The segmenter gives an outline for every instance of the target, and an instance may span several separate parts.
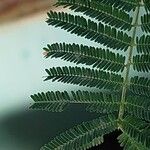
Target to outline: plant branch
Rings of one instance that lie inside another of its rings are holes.
[[[125,106],[126,96],[128,85],[129,80],[129,76],[131,65],[131,61],[133,54],[134,47],[135,43],[136,31],[137,31],[138,21],[140,9],[140,6],[137,6],[135,14],[135,21],[133,27],[134,25],[133,31],[131,43],[129,50],[129,54],[127,63],[126,67],[126,71],[125,76],[124,83],[122,91],[121,103],[120,106],[118,119],[121,120],[122,120],[124,114]]]

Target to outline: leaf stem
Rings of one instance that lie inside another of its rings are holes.
[[[131,62],[133,54],[133,52],[135,44],[136,30],[137,32],[138,22],[140,10],[140,6],[137,6],[135,14],[135,21],[133,25],[134,26],[133,31],[131,43],[129,50],[128,61],[127,59],[126,70],[125,77],[122,91],[121,102],[120,106],[118,119],[121,120],[122,120],[124,113],[124,109],[126,100],[126,96],[129,80],[129,75],[132,62]]]

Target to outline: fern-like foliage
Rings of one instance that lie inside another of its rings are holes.
[[[62,149],[62,150],[66,149],[70,150],[69,149],[75,150],[78,149],[80,150],[89,148],[93,146],[94,145],[101,144],[99,143],[103,142],[103,135],[104,135],[111,132],[116,129],[117,125],[116,117],[113,115],[109,115],[101,117],[100,117],[94,120],[87,122],[82,123],[82,124],[75,127],[64,133],[63,133],[58,137],[57,137],[49,143],[42,147],[41,150],[50,149],[54,149],[58,150]]]
[[[149,76],[150,70],[150,0],[58,0],[56,4],[57,7],[61,6],[66,7],[77,13],[74,14],[63,12],[58,12],[52,11],[48,12],[48,17],[46,22],[50,25],[63,29],[72,34],[82,37],[100,44],[100,47],[96,47],[75,43],[55,43],[49,44],[44,49],[46,58],[59,58],[63,60],[75,63],[77,66],[73,67],[71,66],[55,67],[49,68],[45,70],[47,74],[45,81],[55,81],[93,88],[97,88],[100,92],[82,91],[80,90],[71,92],[49,91],[45,93],[39,93],[31,96],[35,103],[31,107],[31,109],[48,111],[53,112],[63,112],[69,105],[80,104],[89,112],[99,113],[99,117],[91,121],[85,122],[61,134],[42,147],[41,150],[84,150],[100,144],[103,142],[103,136],[115,130],[121,130],[122,134],[118,138],[120,145],[123,146],[124,150],[150,150],[150,80]],[[88,67],[79,67],[78,65],[85,65]]]
[[[150,36],[148,35],[144,35],[140,37],[137,37],[137,52],[139,53],[150,54],[150,49],[149,51],[150,47]]]
[[[80,91],[74,92],[72,91],[70,95],[66,92],[68,91],[61,92],[58,91],[54,92],[40,93],[32,95],[31,97],[36,103],[31,106],[32,109],[38,109],[47,111],[58,112],[62,112],[68,106],[71,104],[84,104],[86,107],[88,111],[95,112],[107,113],[114,112],[119,110],[119,102],[120,98],[119,95],[109,94],[104,93],[100,92],[101,93],[96,92]]]
[[[55,43],[51,45],[46,45],[48,46],[43,49],[47,52],[46,58],[51,57],[57,58],[61,58],[64,60],[76,63],[77,64],[83,64],[90,65],[94,68],[104,69],[105,70],[109,70],[115,72],[121,71],[121,73],[124,69],[125,60],[125,56],[121,55],[117,53],[117,55],[111,51],[107,49],[107,50],[99,48],[91,47],[77,44]]]

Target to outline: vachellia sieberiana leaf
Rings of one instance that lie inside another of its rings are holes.
[[[98,145],[104,142],[104,136],[116,130],[118,130],[122,132],[118,139],[121,147],[125,150],[150,150],[150,34],[150,0],[57,0],[55,7],[69,8],[66,11],[49,11],[47,21],[48,25],[60,28],[76,36],[89,40],[88,45],[81,42],[69,43],[62,42],[60,43],[50,43],[44,48],[44,54],[46,59],[61,58],[59,59],[76,64],[73,66],[55,66],[45,69],[46,73],[44,81],[61,82],[67,84],[71,84],[89,88],[89,90],[65,91],[53,91],[43,92],[31,95],[34,103],[30,108],[36,110],[40,110],[52,112],[61,112],[66,110],[70,105],[79,104],[85,108],[88,113],[96,113],[96,119],[82,123],[68,130],[54,138],[49,143],[42,146],[41,150],[85,150]],[[90,42],[94,42],[99,44],[99,46],[90,46]]]

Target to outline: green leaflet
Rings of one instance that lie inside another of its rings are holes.
[[[131,37],[121,31],[118,31],[114,28],[109,27],[111,26],[104,25],[101,23],[97,23],[89,19],[88,20],[83,17],[62,12],[55,12],[51,11],[48,13],[48,17],[47,21],[48,25],[52,25],[56,27],[60,27],[65,30],[71,33],[71,34],[75,34],[79,36],[84,37],[95,42],[99,43],[114,49],[126,51],[130,45],[131,39]]]
[[[93,0],[92,1],[88,0],[58,0],[56,6],[61,6],[68,7],[68,5],[71,10],[75,10],[75,12],[84,12],[82,13],[99,21],[105,22],[103,23],[108,24],[117,28],[119,28],[125,30],[131,30],[132,27],[131,22],[132,24],[132,19],[129,15],[128,13],[124,12],[124,11],[111,6],[112,5],[107,5],[99,1]]]
[[[100,3],[103,3],[107,5],[112,5],[117,8],[120,9],[124,10],[125,11],[130,12],[131,10],[135,10],[136,6],[138,5],[138,1],[136,0],[99,0]],[[96,1],[98,0],[93,0]]]
[[[137,70],[139,72],[149,72],[150,70],[150,55],[137,55],[133,57],[133,66],[134,70]]]
[[[120,125],[124,132],[130,136],[132,138],[138,143],[144,145],[142,146],[148,148],[146,149],[150,148],[150,137],[149,135],[150,131],[149,124],[146,122],[139,119],[134,118],[130,116],[125,117],[121,122],[120,120]]]
[[[144,35],[139,38],[137,36],[136,42],[137,40],[137,52],[139,53],[150,54],[150,36],[148,35]]]
[[[73,128],[63,133],[56,137],[50,142],[41,148],[41,150],[75,150],[79,149],[80,150],[84,150],[88,148],[98,144],[101,143],[102,139],[102,136],[111,132],[115,130],[116,128],[116,117],[112,115],[107,115],[109,116],[99,117],[99,118],[88,122],[84,122],[80,125],[76,126]],[[97,139],[100,139],[98,142]]]
[[[83,145],[78,148],[80,150],[85,150],[91,148],[91,147],[96,146],[102,143],[103,143],[104,140],[103,137],[99,137],[97,138],[92,139],[94,140],[90,140],[92,141],[88,143]]]
[[[150,98],[145,97],[141,96],[135,96],[131,95],[133,96],[128,96],[127,101],[126,99],[125,109],[128,113],[134,115],[136,117],[143,119],[147,121],[150,121]]]
[[[62,92],[56,91],[58,92],[56,92],[50,91],[52,92],[42,93],[44,92],[32,95],[31,96],[31,97],[34,101],[35,103],[30,107],[31,109],[42,110],[54,112],[62,112],[68,105],[69,102],[70,104],[70,99],[71,99],[69,95],[66,91]]]
[[[130,89],[129,90],[134,93],[136,94],[145,96],[150,97],[150,79],[149,78],[134,76],[136,77],[132,77],[130,81],[130,88],[129,86]]]
[[[148,14],[150,11],[150,1],[148,0],[142,0],[144,1],[145,9],[147,12]]]
[[[123,71],[125,66],[124,67],[125,61],[125,57],[122,55],[113,53],[113,52],[107,49],[107,50],[101,48],[89,47],[84,45],[74,44],[69,44],[63,43],[57,44],[59,43],[55,43],[51,45],[47,45],[47,47],[43,49],[47,52],[46,57],[47,58],[51,56],[52,57],[59,58],[59,57],[67,61],[73,62],[77,64],[82,64],[91,65],[94,67],[101,69],[108,70],[116,72]]]
[[[101,88],[115,90],[119,90],[122,84],[123,80],[123,79],[121,76],[121,75],[116,74],[102,71],[88,68],[81,67],[83,68],[77,67],[58,67],[54,68],[46,69],[46,71],[48,75],[45,81],[52,79],[52,81],[57,81],[65,83],[69,83],[79,85],[81,86],[94,87],[101,89]]]
[[[84,102],[88,105],[87,106],[86,110],[92,112],[103,113],[107,113],[105,114],[115,112],[119,110],[119,99],[120,99],[119,95],[115,94],[110,94],[102,93],[102,92],[100,93],[84,91],[79,91],[75,92],[72,92],[73,98],[73,99],[77,101],[82,101]],[[86,103],[88,101],[90,102],[88,103]]]
[[[61,112],[70,104],[84,104],[87,108],[88,111],[98,112],[107,113],[107,110],[109,114],[110,113],[116,111],[118,111],[119,107],[119,102],[120,98],[118,95],[114,94],[108,94],[100,92],[99,92],[79,91],[75,92],[72,91],[70,94],[66,91],[62,92],[56,91],[57,92],[50,91],[52,92],[40,93],[32,95],[31,96],[32,100],[33,98],[34,103],[30,108],[32,109],[49,111],[52,112]],[[99,108],[101,105],[101,111]],[[92,109],[93,107],[93,111]]]
[[[141,16],[141,21],[142,25],[141,23],[141,28],[144,33],[145,30],[146,33],[150,33],[150,14],[143,14],[145,15]]]
[[[148,148],[144,146],[140,143],[137,142],[137,140],[136,142],[134,138],[130,137],[131,136],[126,133],[122,133],[118,138],[120,145],[123,146],[123,150],[148,150]]]

